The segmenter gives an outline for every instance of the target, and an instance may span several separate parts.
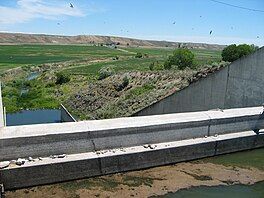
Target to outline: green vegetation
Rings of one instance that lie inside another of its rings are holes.
[[[176,67],[181,70],[185,69],[187,67],[191,68],[193,66],[194,62],[194,55],[189,49],[183,48],[181,48],[174,51],[172,56],[169,56],[169,57],[166,61],[164,65],[164,69],[171,69],[172,67]]]
[[[135,58],[142,58],[143,56],[141,52],[138,52],[135,56]]]
[[[108,77],[113,75],[114,73],[114,71],[112,67],[104,67],[100,69],[99,74],[98,80],[102,80]]]
[[[222,57],[224,61],[227,61],[232,62],[242,57],[250,54],[254,52],[257,48],[256,46],[252,45],[243,44],[239,45],[232,44],[232,45],[227,46],[222,52]]]
[[[115,49],[102,46],[64,45],[2,45],[0,48],[0,74],[11,68],[22,67],[1,75],[1,80],[4,84],[3,89],[3,100],[8,112],[14,112],[23,109],[54,108],[58,108],[60,103],[67,103],[68,99],[81,90],[86,90],[87,85],[91,83],[97,83],[105,79],[114,75],[121,75],[127,72],[140,72],[138,75],[148,72],[154,72],[164,70],[163,66],[168,56],[173,54],[174,49],[168,48],[145,48],[135,47],[119,48]],[[145,84],[135,84],[134,79],[131,79],[129,75],[123,75],[119,82],[114,82],[112,87],[107,88],[109,92],[108,95],[112,94],[113,90],[118,92],[113,99],[122,105],[127,102],[119,98],[121,93],[125,92],[123,97],[132,103],[137,97],[146,97],[146,95],[155,91],[158,80]],[[221,59],[221,52],[210,50],[197,50],[193,49],[192,51],[195,55],[195,59],[199,68],[211,62],[219,62]],[[118,114],[119,109],[113,107],[109,104],[101,108],[100,112],[105,117],[109,118]],[[40,76],[36,79],[26,79],[33,72],[38,72]],[[82,119],[83,115],[76,112]],[[98,96],[97,89],[94,94]],[[171,86],[166,84],[165,88]],[[96,99],[92,104],[98,102]],[[138,58],[134,58],[137,53]],[[112,101],[106,100],[110,103]]]
[[[57,77],[56,82],[56,84],[61,85],[70,81],[70,79],[69,75],[61,72],[57,73],[56,74],[56,79]]]
[[[81,60],[89,58],[101,58],[121,56],[126,56],[130,54],[121,51],[110,49],[106,47],[99,46],[63,45],[0,45],[0,73],[5,70],[20,66],[27,65],[36,65],[46,63],[51,63],[67,61],[72,60]]]

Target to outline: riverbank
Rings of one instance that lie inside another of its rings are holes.
[[[78,197],[134,197],[147,197],[164,195],[170,192],[175,192],[181,189],[186,189],[199,186],[226,186],[238,184],[252,185],[258,182],[264,181],[264,160],[263,156],[264,152],[264,148],[256,150],[232,154],[201,160],[184,163],[179,163],[175,165],[159,167],[140,171],[136,171],[88,179],[38,187],[13,191],[7,193],[7,198],[18,198],[53,197],[63,197],[67,198]]]

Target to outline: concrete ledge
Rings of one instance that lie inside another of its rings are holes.
[[[145,148],[142,146],[129,147],[129,148],[100,151],[100,153],[91,152],[78,154],[69,155],[62,159],[58,159],[44,158],[40,161],[38,160],[34,162],[27,162],[22,166],[11,167],[0,170],[1,178],[0,183],[4,183],[6,189],[10,190],[12,189],[23,188],[31,186],[47,184],[84,178],[119,172],[126,171],[135,170],[174,163],[184,161],[196,159],[213,156],[221,154],[233,152],[250,149],[259,148],[264,146],[264,132],[257,135],[253,132],[249,131],[247,132],[235,133],[223,135],[216,137],[201,138],[156,144],[155,149]]]
[[[68,123],[7,127],[0,130],[0,161],[8,160],[16,158],[46,156],[64,153],[71,154],[88,152],[100,150],[134,146],[182,140],[196,138],[218,134],[225,134],[256,129],[257,128],[264,128],[263,107],[255,107],[253,108],[233,109],[221,111],[211,111],[188,113],[148,116],[142,117],[124,118],[93,121],[88,121],[76,123]]]

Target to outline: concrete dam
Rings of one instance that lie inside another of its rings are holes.
[[[114,173],[141,169],[169,164],[240,151],[264,147],[264,116],[262,103],[264,94],[261,88],[264,85],[261,74],[264,74],[264,49],[262,48],[250,56],[242,58],[216,73],[191,85],[187,88],[142,111],[146,116],[139,116],[124,118],[67,123],[45,124],[5,127],[0,123],[0,183],[8,190],[85,178]],[[192,111],[190,112],[178,113],[177,111]],[[2,116],[0,122],[4,121]]]

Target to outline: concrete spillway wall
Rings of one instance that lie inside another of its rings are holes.
[[[27,162],[21,166],[9,166],[0,170],[0,183],[4,183],[6,189],[12,189],[64,181],[125,171],[134,170],[184,161],[238,151],[262,147],[264,146],[264,134],[261,130],[258,135],[252,130],[264,128],[263,106],[253,108],[233,109],[221,111],[208,111],[138,117],[124,118],[74,123],[51,124],[8,127],[0,129],[0,161],[31,157],[35,159]],[[63,158],[49,158],[50,155],[59,155],[64,153],[68,155]]]
[[[264,59],[264,47],[263,47],[247,57],[243,57],[217,72],[214,73],[205,78],[193,83],[188,87],[171,95],[168,97],[136,113],[135,116],[153,115],[184,112],[199,111],[219,108],[223,109],[236,108],[249,107],[262,105],[264,102]]]
[[[2,101],[2,97],[1,86],[1,81],[0,84],[0,129],[2,126],[3,128],[5,124],[4,117],[4,109]]]

